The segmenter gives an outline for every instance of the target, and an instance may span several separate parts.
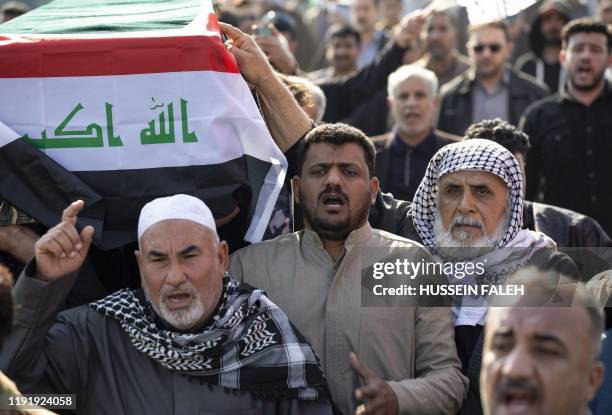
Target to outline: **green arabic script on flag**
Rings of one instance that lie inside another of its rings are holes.
[[[49,137],[46,130],[41,131],[41,138],[34,138],[26,134],[21,138],[40,149],[63,148],[91,148],[104,147],[103,130],[106,130],[108,147],[123,147],[123,142],[120,136],[115,135],[113,123],[113,105],[105,101],[106,124],[104,127],[96,123],[90,123],[83,129],[69,129],[68,125],[79,112],[85,109],[80,101],[54,131],[54,137]],[[140,133],[140,141],[142,145],[155,144],[174,144],[176,136],[173,103],[169,103],[164,111],[160,112],[158,116],[159,125],[158,127],[154,118]],[[180,120],[182,139],[183,143],[198,143],[197,134],[189,129],[188,110],[187,111],[188,101],[180,98]],[[150,110],[165,107],[162,105],[157,105]],[[168,125],[166,125],[166,114],[167,112]],[[151,98],[154,103],[155,99]]]

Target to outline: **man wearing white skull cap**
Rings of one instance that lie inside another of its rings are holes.
[[[92,241],[93,228],[76,229],[77,216],[85,204],[78,200],[64,210],[61,223],[51,229],[35,245],[35,258],[26,267],[15,288],[17,325],[5,345],[0,365],[26,393],[76,394],[76,403],[80,413],[105,413],[124,414],[217,413],[324,414],[332,414],[327,384],[314,351],[283,313],[262,291],[235,281],[226,271],[228,244],[219,240],[211,211],[201,200],[187,194],[155,199],[142,208],[138,225],[139,250],[135,252],[140,269],[142,290],[123,289],[96,302],[59,313]]]

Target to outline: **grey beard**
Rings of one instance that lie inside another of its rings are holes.
[[[511,211],[507,209],[495,232],[491,235],[487,235],[484,231],[484,224],[479,222],[483,231],[484,235],[480,238],[473,240],[468,240],[469,234],[466,232],[459,232],[459,239],[455,238],[451,233],[452,225],[445,231],[439,210],[436,211],[434,219],[433,228],[436,249],[442,256],[451,260],[463,260],[476,258],[492,251],[496,249],[496,245],[504,236],[508,228]]]

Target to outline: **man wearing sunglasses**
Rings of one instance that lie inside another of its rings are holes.
[[[516,71],[508,65],[512,44],[506,24],[500,21],[488,23],[471,28],[469,40],[467,44],[471,67],[463,74],[446,84],[441,90],[442,100],[438,125],[438,129],[456,135],[463,135],[469,125],[488,119],[500,118],[516,126],[523,112],[530,104],[546,96],[549,92],[546,85],[525,74]]]

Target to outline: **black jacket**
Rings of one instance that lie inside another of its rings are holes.
[[[472,101],[472,91],[475,80],[474,70],[468,70],[462,75],[444,85],[441,91],[442,99],[437,129],[456,135],[463,136],[468,127],[472,124],[473,106]],[[509,118],[508,122],[517,126],[521,116],[527,107],[534,102],[545,97],[549,94],[548,87],[530,76],[519,72],[508,67],[509,97]]]
[[[381,191],[390,192],[392,182],[391,177],[392,173],[391,168],[391,156],[394,134],[390,132],[379,136],[370,138],[376,147],[375,175],[379,180]],[[461,141],[461,137],[455,136],[435,129],[433,133],[435,140],[434,153],[430,155],[432,156],[445,145]],[[424,169],[418,178],[415,176],[416,183],[420,182],[425,173]],[[401,198],[413,197],[411,196],[403,196],[395,194]]]
[[[369,100],[378,91],[386,89],[387,79],[390,74],[402,65],[402,60],[406,49],[400,47],[391,40],[380,53],[374,62],[368,65],[349,77],[319,84],[326,97],[326,109],[323,118],[324,122],[338,122],[349,117],[357,107]]]
[[[390,161],[391,145],[393,142],[393,133],[391,132],[385,134],[370,138],[377,149],[376,160],[375,174],[379,180],[382,189],[384,188],[384,184],[388,182],[390,174]],[[436,141],[436,151],[447,145],[461,141],[461,137],[446,133],[435,129],[434,133]]]

